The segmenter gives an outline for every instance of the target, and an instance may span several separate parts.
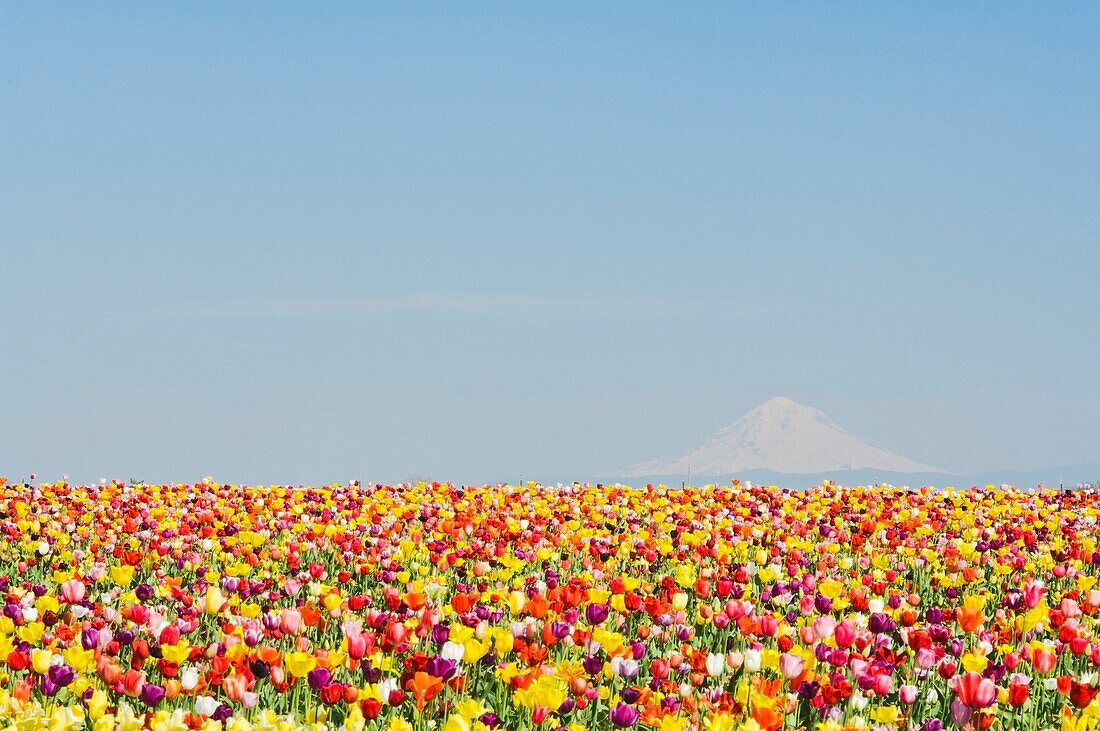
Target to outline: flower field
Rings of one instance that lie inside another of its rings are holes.
[[[572,486],[337,485],[303,488],[224,485],[18,484],[0,482],[0,728],[157,730],[338,728],[406,731],[684,729],[1097,729],[1100,601],[1099,496],[1091,492],[816,487],[804,493],[738,484],[685,489]]]

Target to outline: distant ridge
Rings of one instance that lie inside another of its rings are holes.
[[[947,475],[946,471],[890,452],[849,434],[817,409],[799,404],[786,397],[776,397],[749,412],[729,426],[719,431],[698,447],[681,456],[666,461],[654,460],[633,465],[625,471],[624,477],[666,476],[720,476],[759,471],[796,475],[804,475],[867,470],[893,474],[928,474]]]

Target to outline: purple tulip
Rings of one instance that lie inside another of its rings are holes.
[[[457,669],[457,665],[456,661],[443,658],[439,656],[433,656],[427,662],[425,669],[429,675],[445,680],[450,680],[456,673]]]
[[[585,617],[589,624],[594,625],[600,624],[608,618],[610,611],[607,605],[592,603],[587,606],[585,612]]]
[[[805,681],[800,684],[797,692],[800,698],[807,701],[811,700],[816,697],[820,690],[820,684],[815,681]]]
[[[307,680],[310,687],[315,690],[319,691],[330,684],[331,680],[331,672],[326,668],[317,667],[307,673]]]
[[[868,622],[868,627],[872,633],[878,634],[888,631],[890,619],[885,614],[876,612],[870,615]]]
[[[620,703],[610,712],[610,718],[613,725],[620,728],[626,728],[634,726],[640,717],[639,711],[635,708],[625,703]]]
[[[99,636],[98,630],[93,627],[85,627],[81,633],[81,644],[84,650],[94,650],[98,644]]]
[[[164,687],[151,683],[146,683],[142,689],[140,695],[140,700],[148,706],[153,707],[159,704],[164,697],[166,692]]]
[[[441,645],[448,641],[449,635],[449,627],[442,624],[437,624],[433,626],[431,633],[432,641],[436,644]]]
[[[68,666],[63,664],[49,666],[47,673],[47,678],[58,687],[63,687],[67,686],[75,680],[76,675],[74,670]]]

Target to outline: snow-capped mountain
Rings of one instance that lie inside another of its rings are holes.
[[[631,466],[626,476],[681,475],[715,476],[736,474],[752,470],[766,470],[788,474],[805,474],[868,469],[894,473],[942,473],[946,471],[895,454],[870,444],[846,432],[817,409],[801,405],[785,397],[776,397],[749,412],[734,423],[718,432],[702,445],[682,456],[666,461],[655,460]]]

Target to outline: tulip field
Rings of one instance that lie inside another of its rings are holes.
[[[818,486],[805,492],[740,484],[688,488],[524,485],[465,487],[443,483],[254,487],[206,481],[190,485],[21,483],[0,481],[0,729],[248,730],[301,728],[406,731],[760,730],[799,729],[1097,729],[1100,716],[1100,548],[1097,544],[1100,495],[1091,491]]]

